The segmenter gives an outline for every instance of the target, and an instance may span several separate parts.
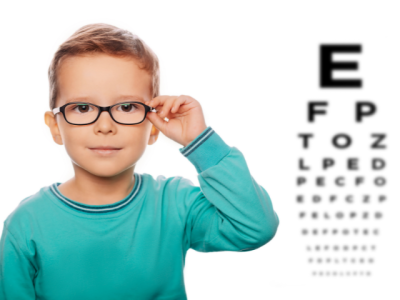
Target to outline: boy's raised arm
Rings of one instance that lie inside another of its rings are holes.
[[[270,197],[264,188],[257,183],[250,174],[247,164],[243,155],[237,148],[228,146],[214,130],[209,126],[187,146],[179,149],[182,154],[192,162],[198,173],[199,187],[194,186],[190,180],[182,178],[179,184],[177,193],[178,201],[185,204],[186,215],[185,240],[186,246],[200,252],[229,251],[248,251],[256,249],[264,245],[274,237],[279,224],[279,219],[273,208]]]
[[[34,300],[36,297],[33,283],[33,279],[35,274],[35,269],[27,257],[26,251],[24,249],[23,245],[20,245],[14,235],[10,232],[5,224],[4,225],[2,235],[0,241],[0,300],[12,300],[16,299],[23,300]]]

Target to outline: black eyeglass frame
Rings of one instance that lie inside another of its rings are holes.
[[[132,101],[128,101],[126,102],[122,102],[109,106],[104,107],[88,102],[70,102],[62,106],[53,109],[52,111],[54,115],[55,115],[60,112],[62,113],[66,122],[72,125],[88,125],[96,122],[103,111],[107,111],[111,117],[116,123],[124,125],[134,125],[142,123],[146,118],[148,112],[152,111],[153,112],[158,112],[155,108],[147,105],[141,102]],[[72,104],[85,104],[92,105],[100,109],[98,115],[95,120],[89,123],[79,124],[72,123],[68,121],[65,115],[65,108],[67,105],[71,105]],[[144,106],[145,110],[144,118],[140,122],[134,123],[121,123],[115,120],[111,112],[111,108],[118,105],[125,104],[129,104],[132,103],[139,104]]]

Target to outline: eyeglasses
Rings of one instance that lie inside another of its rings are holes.
[[[52,110],[55,115],[60,112],[62,113],[67,123],[74,125],[87,125],[96,122],[102,111],[108,111],[112,119],[117,123],[125,125],[135,125],[143,122],[146,116],[149,111],[156,112],[158,111],[156,109],[141,102],[123,102],[115,104],[111,106],[104,107],[85,102],[71,102],[59,107],[55,108]]]

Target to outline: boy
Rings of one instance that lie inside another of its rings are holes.
[[[242,153],[235,147],[228,146],[212,128],[206,125],[200,103],[189,96],[159,96],[159,66],[157,57],[143,41],[129,32],[107,24],[99,23],[84,26],[63,43],[55,54],[49,69],[51,111],[45,112],[45,120],[56,143],[64,146],[73,163],[75,177],[61,184],[57,182],[22,200],[17,208],[5,219],[0,244],[0,299],[86,299],[151,299],[174,300],[187,299],[183,274],[186,253],[189,248],[202,252],[225,251],[251,251],[264,245],[274,237],[280,222],[267,192],[252,178]],[[144,152],[147,144],[154,145],[160,132],[183,146],[180,151],[197,169],[200,187],[194,186],[191,181],[182,177],[153,176],[134,172],[135,165]]]

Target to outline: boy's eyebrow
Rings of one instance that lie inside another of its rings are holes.
[[[126,100],[137,101],[141,102],[145,102],[143,98],[135,95],[122,95],[118,97],[116,97],[114,103],[115,103]],[[90,98],[86,97],[75,97],[67,99],[65,103],[76,102],[88,102],[92,103],[94,102],[90,101]]]
[[[145,102],[143,98],[135,95],[122,95],[116,99],[119,100],[131,100],[136,101]]]

